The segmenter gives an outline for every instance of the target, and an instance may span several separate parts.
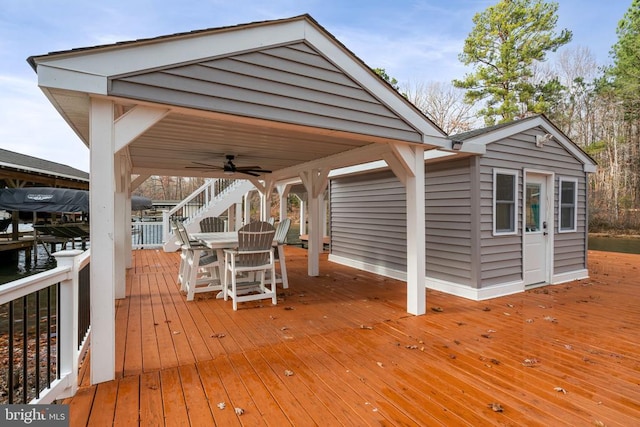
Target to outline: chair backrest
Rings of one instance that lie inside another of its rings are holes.
[[[183,223],[179,221],[175,221],[177,236],[178,239],[181,244],[190,247],[190,243],[187,231],[186,230]]]
[[[275,232],[275,228],[267,222],[258,221],[247,224],[238,231],[238,255],[235,263],[244,266],[257,266],[266,264],[270,262],[270,255],[267,251],[272,248]],[[244,253],[242,252],[263,251],[258,253]]]
[[[202,232],[225,232],[225,222],[222,218],[218,217],[206,217],[199,222],[200,230]]]
[[[275,217],[270,217],[267,221],[269,224],[274,225],[275,223]]]
[[[277,244],[284,244],[291,224],[291,220],[288,218],[286,218],[279,222],[277,227],[276,230],[274,239],[279,243]]]

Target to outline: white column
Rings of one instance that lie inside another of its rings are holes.
[[[129,224],[127,210],[128,189],[125,176],[128,172],[125,164],[126,160],[122,154],[119,153],[114,156],[114,172],[116,181],[114,203],[114,225],[114,240],[115,254],[114,252],[115,296],[116,300],[125,298],[126,292],[126,276],[127,254],[127,247],[131,248],[131,245],[126,245],[126,228]]]
[[[250,221],[250,213],[251,209],[250,202],[250,192],[247,192],[244,196],[244,219],[243,223],[247,225]]]
[[[131,185],[131,175],[129,167],[127,163],[124,177],[125,181],[125,193],[127,196],[125,200],[124,214],[125,214],[124,230],[125,234],[124,238],[125,250],[125,265],[126,269],[130,269],[133,264],[132,234],[131,223]]]
[[[242,207],[242,203],[236,203],[235,206],[235,226],[234,230],[239,230],[243,225]]]
[[[90,280],[91,295],[90,299],[91,313],[91,384],[113,380],[115,376],[115,300],[114,284],[116,280],[115,271],[115,205],[114,198],[115,188],[114,165],[114,114],[112,102],[104,99],[92,99],[90,114],[90,212],[91,253]]]
[[[302,197],[297,196],[299,200],[300,212],[300,234],[307,234],[306,231],[306,209],[305,202]]]
[[[426,313],[426,298],[425,275],[426,264],[425,213],[425,190],[424,185],[425,175],[424,152],[422,147],[413,147],[412,152],[411,167],[414,172],[414,176],[407,176],[406,181],[407,216],[407,311],[412,314],[419,315]]]

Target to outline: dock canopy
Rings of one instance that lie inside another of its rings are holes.
[[[30,187],[28,188],[16,188],[0,189],[0,209],[4,210],[13,211],[46,212],[89,212],[89,192],[84,190],[43,187]],[[152,201],[148,198],[140,196],[132,196],[131,201],[131,210],[137,210],[152,209]]]

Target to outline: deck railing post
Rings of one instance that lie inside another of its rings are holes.
[[[57,336],[60,341],[60,353],[58,359],[58,367],[61,377],[68,375],[69,380],[68,387],[57,398],[64,398],[74,396],[77,390],[77,380],[79,364],[78,357],[78,330],[79,278],[80,267],[79,256],[84,252],[80,250],[64,250],[53,254],[59,267],[70,267],[71,271],[67,280],[60,282],[60,289],[57,316],[58,321]]]
[[[164,243],[168,242],[170,237],[169,232],[170,228],[169,226],[170,212],[167,210],[163,210],[162,213],[162,218],[163,222],[162,226],[163,238],[162,242]]]

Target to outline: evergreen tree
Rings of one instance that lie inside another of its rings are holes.
[[[541,82],[534,82],[532,67],[536,61],[541,62],[545,60],[547,52],[554,51],[571,40],[573,34],[565,28],[558,35],[554,31],[557,21],[558,3],[537,0],[500,0],[497,4],[474,16],[473,21],[475,25],[472,31],[465,41],[463,52],[458,58],[466,65],[474,64],[475,71],[461,80],[453,80],[455,87],[466,89],[465,102],[472,104],[485,99],[485,106],[479,112],[488,126],[497,122],[506,122],[531,113],[543,113],[548,111],[556,91],[561,90],[557,81]]]
[[[613,80],[614,90],[624,103],[625,111],[626,115],[630,118],[640,118],[640,106],[640,0],[633,0],[632,4],[618,25],[617,29],[618,41],[613,47],[611,53],[614,61],[614,65],[610,70]]]

